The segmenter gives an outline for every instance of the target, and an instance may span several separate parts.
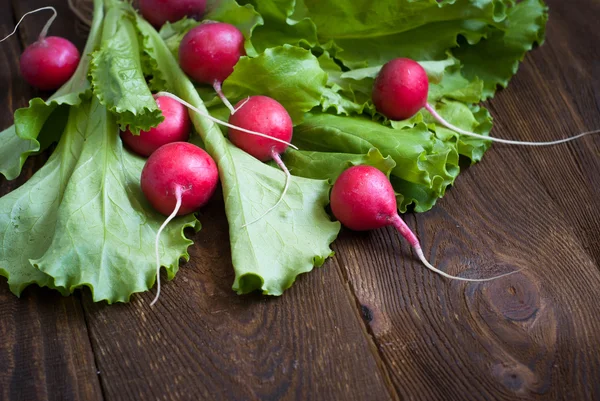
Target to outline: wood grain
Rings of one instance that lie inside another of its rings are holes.
[[[195,236],[196,245],[191,248],[191,261],[182,268],[176,279],[163,287],[159,303],[153,308],[148,306],[154,294],[148,293],[136,298],[131,305],[106,306],[90,302],[86,296],[85,308],[107,399],[124,400],[161,397],[172,400],[391,400],[386,384],[386,374],[378,364],[379,356],[366,337],[361,319],[334,264],[300,277],[297,283],[280,298],[267,298],[259,295],[239,296],[232,292],[233,270],[228,242],[229,237],[222,199],[219,195],[202,212],[203,230]]]
[[[562,146],[536,149],[494,145],[480,164],[468,169],[431,212],[405,218],[420,236],[425,252],[437,266],[449,272],[470,277],[484,277],[521,268],[522,272],[494,282],[478,284],[451,282],[426,271],[414,258],[408,246],[398,241],[398,235],[389,229],[357,236],[345,233],[336,248],[339,262],[346,270],[357,299],[367,311],[370,329],[401,398],[431,400],[558,400],[591,400],[600,398],[600,331],[598,298],[600,294],[599,252],[600,218],[600,166],[599,161],[600,135]],[[527,140],[549,140],[600,127],[598,100],[598,58],[600,43],[595,23],[585,15],[600,15],[599,3],[580,1],[576,7],[571,3],[549,1],[552,12],[546,44],[530,54],[507,90],[501,91],[489,105],[496,120],[495,136]]]
[[[94,358],[79,296],[63,298],[54,291],[30,287],[18,298],[11,294],[4,278],[0,279],[0,400],[88,400],[93,401],[102,399]],[[0,81],[3,86],[0,92],[0,120],[4,129],[12,123],[14,110],[26,106],[29,99],[38,95],[20,78],[18,70],[18,59],[22,49],[18,35],[0,44]],[[10,183],[0,177],[0,194],[5,194],[24,183],[47,160],[47,155],[41,155],[27,161],[20,177]],[[0,37],[8,34],[16,22],[10,5],[4,5],[0,18]],[[20,37],[34,40],[41,27],[40,21],[26,20],[19,29]],[[74,38],[69,33],[69,25],[64,23],[56,25],[51,31],[72,39],[80,45],[83,38]],[[27,9],[39,7],[40,2],[20,1],[15,15],[21,16]],[[63,1],[45,1],[45,5],[54,3],[64,13]]]
[[[443,270],[468,277],[484,277],[519,269],[520,273],[489,283],[450,282],[426,270],[416,261],[408,246],[390,228],[362,234],[343,231],[335,246],[336,256],[323,267],[303,276],[280,298],[235,295],[232,291],[233,273],[222,198],[216,197],[200,215],[204,228],[197,234],[190,233],[196,243],[190,250],[192,260],[183,266],[176,279],[164,285],[160,302],[150,309],[153,292],[139,295],[126,305],[93,304],[88,291],[64,298],[47,289],[29,288],[19,300],[9,293],[5,279],[0,279],[0,400],[136,400],[140,399],[199,400],[600,400],[600,239],[600,135],[552,148],[529,148],[494,145],[481,163],[467,169],[433,210],[424,214],[405,216],[408,224],[416,231],[430,260]],[[525,140],[549,140],[600,127],[600,36],[594,16],[600,15],[600,3],[593,0],[551,1],[546,44],[529,54],[509,87],[487,104],[495,119],[494,136]],[[11,124],[13,111],[38,94],[23,83],[18,73],[18,57],[23,45],[35,40],[48,15],[39,13],[26,21],[18,36],[0,45],[0,119],[3,128]],[[50,33],[72,38],[81,50],[85,36],[63,0],[12,0],[16,15],[50,4],[59,10],[59,18]],[[46,160],[48,152],[28,160],[21,176],[11,183],[0,178],[0,196],[24,183]],[[16,21],[10,12],[0,13],[0,35],[9,32]]]

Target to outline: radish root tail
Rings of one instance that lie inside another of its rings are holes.
[[[213,84],[213,87],[215,91],[221,100],[230,111],[232,115],[235,114],[236,110],[224,94],[222,90],[221,82],[215,80]]]
[[[429,263],[425,257],[417,237],[410,229],[399,215],[395,215],[389,221],[407,241],[415,251],[421,262],[429,269],[447,278],[457,280],[471,282],[484,282],[493,280],[513,274],[521,270],[518,270],[486,279],[472,279],[453,276],[438,269]]]
[[[269,213],[277,207],[283,200],[286,194],[289,187],[289,183],[291,178],[291,175],[289,171],[282,160],[279,154],[273,149],[271,155],[273,159],[285,174],[285,181],[284,188],[277,202],[267,210],[259,217],[249,223],[244,224],[242,227],[243,228],[255,223],[260,220]]]
[[[43,40],[46,36],[50,27],[56,18],[58,14],[55,8],[51,6],[46,6],[28,12],[23,15],[16,25],[13,31],[7,36],[0,40],[1,43],[6,40],[15,34],[19,26],[22,22],[26,16],[36,13],[40,11],[49,10],[53,11],[53,14],[47,22],[43,28],[37,40]]]
[[[191,110],[218,124],[243,132],[250,134],[255,135],[269,139],[278,142],[285,144],[293,149],[298,150],[296,146],[290,143],[280,139],[258,132],[245,129],[228,123],[213,117],[209,114],[195,107],[189,103],[175,95],[169,92],[158,92],[155,96],[163,96],[171,98],[179,102]]]
[[[543,142],[534,142],[510,140],[482,135],[467,131],[464,130],[450,123],[440,116],[428,102],[425,106],[425,108],[440,124],[453,131],[463,135],[496,142],[515,145],[536,146],[549,146],[568,142],[588,135],[600,133],[600,130],[588,131],[571,137],[553,141]]]
[[[175,191],[176,205],[171,215],[167,218],[159,229],[156,235],[155,244],[155,249],[157,282],[157,289],[156,296],[149,306],[153,306],[158,300],[160,296],[161,285],[160,278],[160,269],[161,265],[160,261],[159,248],[160,235],[169,222],[171,222],[177,215],[181,206],[182,202],[182,190],[181,186],[176,186]]]
[[[459,277],[450,275],[436,268],[427,261],[420,246],[418,246],[413,248],[417,254],[422,263],[429,269],[447,278],[461,281],[472,282],[483,282],[495,280],[503,277],[511,275],[520,271],[518,270],[496,276],[490,278],[480,279],[472,279]]]

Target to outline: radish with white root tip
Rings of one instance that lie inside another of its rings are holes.
[[[517,272],[515,271],[486,279],[472,279],[453,276],[438,269],[429,263],[425,257],[418,239],[398,214],[395,194],[393,188],[386,175],[376,168],[368,165],[361,165],[348,168],[338,177],[331,191],[330,202],[331,209],[335,217],[346,227],[352,230],[359,231],[373,230],[387,226],[394,226],[398,231],[409,243],[423,264],[429,269],[447,278],[457,280],[472,282],[484,282],[504,277]]]
[[[269,138],[248,135],[243,131],[233,128],[229,129],[228,134],[230,141],[239,148],[263,162],[273,160],[285,174],[285,184],[278,201],[257,218],[245,224],[242,228],[257,222],[277,207],[283,200],[288,189],[291,175],[281,158],[292,138],[293,132],[293,125],[292,120],[286,109],[278,101],[266,96],[253,96],[239,102],[236,106],[238,111],[230,116],[229,123],[236,126],[266,134]],[[277,142],[270,138],[272,138],[276,138],[286,142]]]
[[[42,90],[53,90],[57,89],[67,82],[74,74],[80,60],[80,53],[73,43],[68,40],[61,37],[53,36],[47,36],[50,27],[57,16],[57,11],[53,6],[44,7],[25,13],[21,18],[15,27],[12,33],[0,40],[1,43],[15,34],[19,26],[26,16],[40,11],[51,10],[53,14],[43,28],[39,36],[37,41],[27,46],[20,58],[20,71],[23,78],[32,86]]]
[[[412,117],[420,110],[424,108],[441,124],[447,128],[462,135],[507,144],[533,146],[545,146],[554,145],[571,141],[587,135],[600,133],[600,130],[585,132],[571,137],[553,141],[539,142],[520,141],[497,138],[466,131],[445,120],[427,101],[429,84],[426,72],[422,66],[414,60],[406,58],[396,58],[385,64],[381,69],[374,82],[372,93],[372,99],[377,111],[392,120],[403,120]]]
[[[157,270],[157,292],[151,306],[156,303],[160,295],[160,272],[159,243],[160,234],[169,222],[178,215],[185,215],[193,212],[205,205],[215,192],[218,182],[218,171],[216,163],[208,153],[200,148],[188,142],[174,142],[158,148],[148,159],[142,171],[141,178],[141,189],[152,206],[160,213],[168,216],[156,234],[155,247]]]

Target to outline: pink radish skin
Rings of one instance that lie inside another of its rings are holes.
[[[163,146],[154,152],[148,159],[142,171],[141,180],[141,187],[144,194],[154,208],[164,215],[169,215],[175,208],[177,201],[175,194],[177,188],[181,188],[181,206],[176,215],[184,215],[193,212],[206,204],[215,191],[218,181],[218,170],[215,162],[204,150],[192,144],[185,142],[175,142]]]
[[[239,102],[236,106],[237,113],[230,115],[229,123],[247,130],[259,132],[288,143],[291,141],[293,133],[293,124],[291,118],[285,108],[278,102],[270,97],[262,96],[253,96]],[[250,222],[246,223],[243,227],[253,224],[273,210],[282,202],[288,189],[291,176],[280,155],[286,150],[288,145],[268,138],[248,134],[234,128],[229,128],[229,138],[232,143],[249,154],[262,161],[274,160],[286,176],[284,187],[278,201],[257,218]]]
[[[143,131],[138,135],[133,135],[129,129],[121,133],[121,137],[124,143],[134,152],[142,156],[148,157],[160,147],[169,143],[187,141],[191,128],[191,121],[188,113],[186,107],[177,101],[168,97],[155,95],[156,102],[164,117],[164,119],[158,126],[147,131]]]
[[[163,146],[154,152],[147,161],[142,171],[141,178],[141,187],[144,194],[155,209],[164,215],[169,215],[157,232],[155,240],[155,250],[157,281],[157,292],[151,306],[156,303],[160,295],[160,267],[159,242],[161,233],[171,220],[180,215],[184,215],[193,212],[206,204],[215,191],[218,183],[218,172],[216,164],[209,154],[200,148],[187,142],[175,142]]]
[[[277,138],[290,143],[293,133],[293,124],[291,118],[284,107],[278,102],[270,97],[262,96],[253,96],[248,99],[241,101],[236,105],[237,112],[229,118],[229,123],[246,129],[263,133],[271,137]],[[251,136],[241,131],[234,129],[229,129],[228,135],[232,143],[256,158],[264,162],[272,159],[273,152],[281,154],[287,149],[287,145],[267,138],[256,136]]]
[[[57,16],[57,12],[55,8],[50,6],[46,6],[28,12],[23,15],[16,25],[13,31],[8,35],[0,40],[1,43],[16,33],[19,26],[26,16],[42,11],[52,11],[53,14],[42,29],[37,41],[26,47],[20,58],[20,71],[23,78],[31,85],[41,90],[52,90],[57,89],[67,82],[75,72],[80,60],[80,53],[73,43],[64,38],[52,36],[47,38],[48,30]]]
[[[235,65],[241,56],[245,55],[244,44],[244,36],[236,27],[230,24],[217,22],[209,22],[200,25],[190,30],[182,39],[179,49],[179,61],[184,72],[197,82],[213,85],[215,81],[222,83],[233,71]]]
[[[431,265],[425,258],[418,239],[397,213],[397,205],[394,191],[391,184],[385,174],[373,167],[364,165],[351,167],[343,172],[336,181],[331,192],[330,202],[332,211],[335,217],[346,227],[356,231],[371,230],[393,225],[412,247],[423,264],[431,270],[448,278],[464,281],[490,281],[516,272],[509,273],[486,279],[468,279],[449,275]]]
[[[142,16],[155,27],[159,28],[167,22],[175,22],[185,17],[197,19],[201,19],[204,14],[206,7],[206,0],[140,0],[139,5]]]
[[[69,80],[76,70],[80,60],[80,54],[77,48],[69,41],[60,37],[51,36],[37,41],[28,46],[22,54],[20,58],[20,70],[23,77],[29,84],[41,90],[54,90],[59,88]]]
[[[424,108],[443,126],[462,135],[507,144],[531,146],[543,146],[554,145],[571,141],[587,135],[600,133],[600,130],[584,132],[574,136],[558,140],[542,142],[519,141],[490,137],[464,130],[450,123],[437,113],[434,107],[427,102],[429,84],[426,72],[420,64],[413,60],[406,58],[398,58],[390,61],[383,66],[375,80],[372,93],[372,100],[378,112],[393,120],[403,120],[412,117],[420,110]]]
[[[424,69],[416,62],[410,59],[404,58],[397,58],[385,64],[380,71],[375,81],[372,96],[373,102],[380,113],[393,120],[403,120],[411,117],[426,105],[429,86],[427,75]]]
[[[236,27],[230,24],[218,22],[205,22],[189,31],[182,40],[179,49],[179,62],[182,70],[196,82],[212,85],[219,97],[230,110],[233,115],[236,111],[222,92],[221,84],[233,71],[234,67],[242,56],[245,55],[244,42],[244,36]]]

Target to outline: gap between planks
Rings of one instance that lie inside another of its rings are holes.
[[[335,262],[332,259],[329,263],[334,262],[336,267],[335,269],[339,275],[344,288],[344,292],[347,296],[350,304],[355,306],[353,310],[359,323],[363,330],[364,335],[377,366],[390,396],[393,400],[397,401],[401,400],[391,379],[388,366],[380,350],[377,339],[370,324],[364,319],[362,311],[363,306],[360,302],[353,285],[347,273],[345,266],[342,265],[342,260],[336,258]]]

